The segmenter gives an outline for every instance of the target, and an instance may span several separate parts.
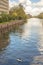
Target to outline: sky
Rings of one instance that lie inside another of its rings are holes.
[[[24,8],[26,13],[29,14],[34,15],[32,16],[40,14],[42,11],[43,13],[43,0],[11,0],[9,1],[10,5],[9,3],[10,7],[10,8],[14,6],[18,6],[19,3],[23,3],[22,4]]]

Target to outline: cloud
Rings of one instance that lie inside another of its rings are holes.
[[[27,0],[19,0],[19,3],[23,3]]]
[[[37,15],[41,13],[42,11],[43,13],[43,0],[38,1],[40,2],[34,3],[33,3],[29,0],[27,0],[26,3],[25,8],[25,12],[28,14],[30,14],[34,16],[35,15]]]
[[[13,5],[18,5],[20,3],[22,3],[23,7],[24,5],[25,11],[28,15],[29,14],[33,15],[37,15],[42,12],[43,12],[43,0],[38,1],[40,2],[34,3],[32,1],[28,0],[19,0],[19,2],[17,2],[19,3],[15,2],[15,0],[12,2],[10,0],[10,7],[15,6]]]
[[[43,6],[43,0],[41,0],[37,3],[36,4],[36,5]]]
[[[14,1],[11,1],[9,0],[9,4],[10,2],[9,6],[10,8],[14,6],[17,6],[19,4],[13,0]]]
[[[43,13],[43,7],[35,7],[29,6],[25,8],[25,12],[28,14],[30,14],[34,16],[35,15],[37,15],[41,13],[42,11]]]

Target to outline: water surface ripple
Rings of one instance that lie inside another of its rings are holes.
[[[43,65],[43,28],[42,23],[40,19],[30,18],[32,19],[28,19],[27,22],[17,28],[6,35],[6,37],[1,36],[0,39],[0,65]],[[9,42],[8,43],[8,41],[9,41]],[[22,62],[21,63],[21,61],[22,61]]]

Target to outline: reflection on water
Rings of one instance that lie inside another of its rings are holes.
[[[8,34],[0,34],[0,51],[4,50],[9,43],[9,38]]]
[[[3,35],[4,34],[0,35],[0,65],[43,65],[43,31],[42,24],[40,19],[30,18],[32,19],[28,19],[27,21],[28,22],[22,25],[17,27],[18,26],[14,27],[16,28],[14,29],[10,32],[7,34],[7,33]],[[4,51],[1,51],[2,50]],[[21,61],[22,61],[22,62],[21,63]]]

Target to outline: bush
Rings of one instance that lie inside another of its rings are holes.
[[[6,22],[10,20],[11,20],[11,16],[10,15],[5,13],[1,13],[0,18],[0,22]]]
[[[0,16],[0,24],[2,22],[2,18]]]

